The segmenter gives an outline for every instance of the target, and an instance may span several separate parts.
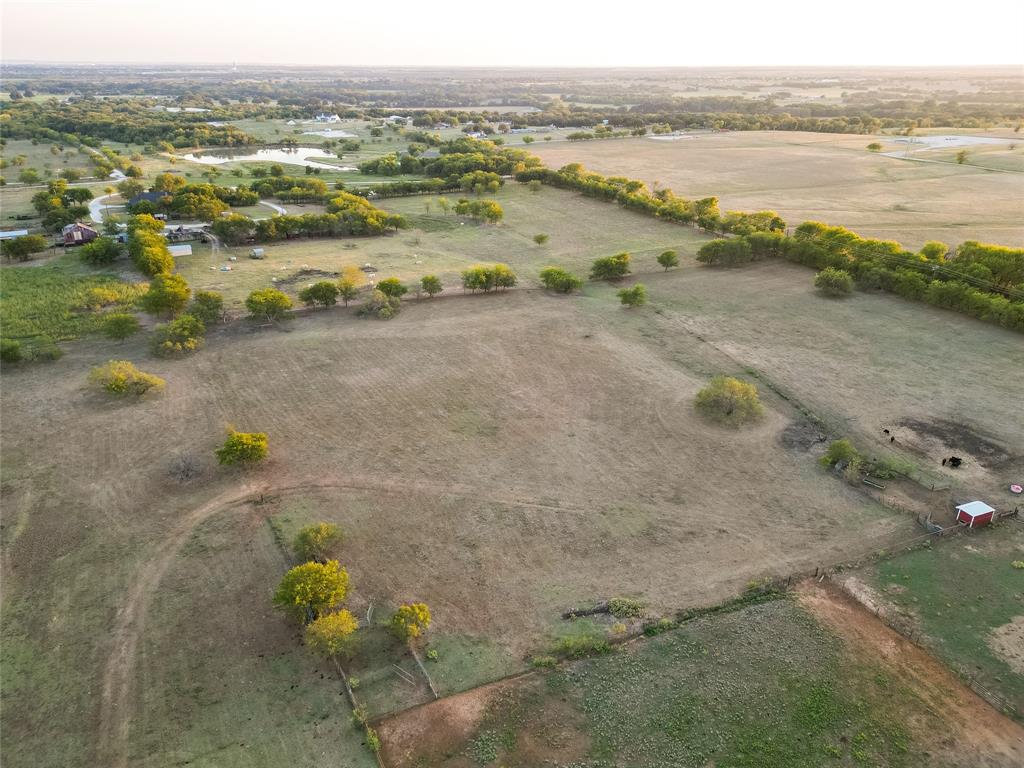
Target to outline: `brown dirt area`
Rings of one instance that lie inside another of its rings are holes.
[[[988,640],[988,645],[996,656],[1002,659],[1019,675],[1024,675],[1024,616],[1017,616],[1010,622],[992,631]]]
[[[910,728],[934,743],[936,738],[935,752],[949,765],[976,768],[1007,768],[1024,763],[1024,727],[1002,715],[969,689],[941,662],[888,627],[868,611],[833,585],[805,582],[799,589],[799,601],[820,621],[836,633],[855,656],[877,667],[883,668],[918,698],[934,714],[948,724],[948,730],[941,734],[920,732],[921,723],[906,723]]]

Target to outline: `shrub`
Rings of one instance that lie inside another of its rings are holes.
[[[426,651],[426,657],[427,659],[435,662],[439,660],[439,653],[437,649],[432,648]]]
[[[139,397],[151,391],[158,392],[164,388],[165,382],[162,378],[141,371],[129,361],[112,361],[104,365],[93,368],[89,375],[89,381],[103,391],[116,395],[131,395]]]
[[[549,234],[540,233],[533,236],[533,241],[538,245],[543,245],[549,241]]]
[[[397,297],[392,297],[388,296],[379,290],[374,290],[370,296],[360,307],[358,311],[359,315],[364,316],[373,316],[385,320],[390,319],[398,313],[400,308],[400,299]]]
[[[643,601],[629,598],[614,598],[609,601],[609,612],[614,616],[618,618],[637,618],[643,616],[646,609],[646,605]]]
[[[848,295],[853,291],[853,278],[847,271],[831,267],[827,267],[816,275],[814,282],[815,287],[828,296],[836,297]]]
[[[245,301],[245,305],[249,312],[251,317],[258,319],[265,319],[271,322],[278,320],[292,307],[292,301],[285,293],[273,288],[265,288],[252,291]]]
[[[367,727],[366,732],[366,744],[369,750],[375,754],[379,752],[381,748],[381,741],[375,729]]]
[[[547,267],[540,271],[540,278],[544,286],[548,289],[563,293],[569,293],[582,287],[583,281],[579,278],[563,269],[556,267]]]
[[[102,331],[109,338],[122,341],[140,330],[141,326],[138,320],[134,315],[127,313],[113,313],[107,315],[103,320]]]
[[[664,268],[665,272],[670,268],[679,266],[680,261],[676,251],[672,250],[667,250],[658,255],[657,259],[658,263]]]
[[[29,350],[30,358],[34,361],[47,362],[56,360],[63,356],[63,352],[53,339],[47,336],[42,336],[37,338]]]
[[[7,258],[11,260],[27,261],[32,254],[45,250],[49,245],[45,237],[37,234],[33,234],[10,239],[0,242],[0,251]]]
[[[500,288],[505,289],[516,286],[517,277],[508,265],[501,263],[489,264],[491,265],[478,264],[472,266],[461,273],[462,280],[464,289],[468,289],[474,292],[479,289],[485,292]]]
[[[168,323],[159,325],[155,328],[150,340],[152,351],[159,356],[166,357],[171,357],[190,353],[202,347],[205,327],[201,320],[190,314],[183,314]]]
[[[148,292],[143,295],[141,302],[143,309],[149,314],[175,314],[183,310],[190,298],[190,289],[185,279],[181,275],[170,273],[156,274],[150,283]]]
[[[552,668],[557,665],[558,661],[556,657],[548,655],[542,655],[538,656],[534,656],[531,661],[531,665],[536,668]]]
[[[421,278],[421,288],[424,293],[431,297],[443,291],[443,286],[439,278],[435,275],[427,275]]]
[[[408,288],[397,279],[392,277],[379,281],[376,286],[377,290],[392,298],[400,298],[408,292]]]
[[[714,420],[733,425],[739,425],[759,418],[763,413],[763,407],[759,401],[758,391],[755,385],[728,376],[717,376],[704,388],[698,392],[696,399],[696,408]]]
[[[640,306],[646,303],[647,299],[646,287],[643,284],[639,283],[630,288],[624,288],[616,293],[619,298],[622,305],[629,307],[633,307]]]
[[[225,441],[224,445],[215,452],[220,464],[225,465],[243,464],[252,465],[264,460],[268,454],[268,438],[266,433],[244,433],[232,430]]]
[[[99,237],[79,249],[79,256],[84,262],[93,266],[103,266],[111,264],[120,256],[121,250],[117,242],[109,237]]]
[[[121,295],[115,288],[104,286],[96,286],[89,289],[86,293],[82,301],[83,308],[95,311],[104,307],[117,303],[121,299]]]
[[[223,310],[223,297],[220,293],[212,291],[197,291],[194,296],[192,301],[188,308],[188,312],[200,320],[206,325],[210,325],[216,322],[221,318]]]
[[[630,262],[631,258],[629,253],[623,252],[612,256],[599,258],[594,261],[591,268],[590,278],[600,280],[613,280],[618,279],[630,274]]]
[[[296,553],[299,558],[307,561],[325,558],[330,549],[341,543],[343,537],[337,526],[329,523],[322,522],[317,524],[304,527],[297,533],[293,546]]]
[[[821,457],[820,462],[823,466],[830,467],[842,462],[847,463],[855,459],[859,458],[859,453],[850,441],[844,438],[832,442],[826,451],[825,455]]]
[[[431,616],[428,606],[423,603],[402,604],[391,619],[390,626],[392,633],[401,640],[406,641],[420,637],[428,629],[431,622]]]
[[[21,361],[23,357],[21,345],[19,341],[10,339],[4,339],[0,341],[0,361],[8,363],[15,363]]]
[[[298,295],[300,300],[308,306],[313,306],[318,305],[326,307],[336,305],[339,290],[338,286],[333,282],[327,281],[320,281],[301,290]]]
[[[600,636],[585,634],[563,636],[556,641],[553,647],[553,653],[559,656],[570,658],[581,658],[587,656],[607,653],[611,651],[611,647],[606,638]]]
[[[867,145],[867,149],[870,151],[875,152],[881,151],[883,147],[881,143],[876,142],[872,142]]]
[[[678,623],[668,618],[661,618],[656,622],[645,625],[643,631],[646,636],[655,636],[674,629],[678,627]]]

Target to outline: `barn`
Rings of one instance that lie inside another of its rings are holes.
[[[69,225],[62,228],[62,233],[63,241],[66,246],[70,246],[84,244],[90,242],[99,236],[98,231],[87,225],[77,222]]]
[[[984,502],[977,500],[956,506],[957,517],[956,515],[957,522],[965,525],[969,528],[973,528],[985,526],[993,521],[995,510]]]

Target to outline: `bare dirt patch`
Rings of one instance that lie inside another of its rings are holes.
[[[887,626],[869,611],[833,586],[806,582],[800,587],[799,600],[817,619],[837,633],[855,655],[885,669],[928,706],[929,710],[945,722],[949,730],[939,736],[940,745],[935,752],[944,759],[954,758],[966,766],[1008,768],[1021,765],[1024,760],[1024,727],[999,713],[967,687],[942,663]],[[936,734],[918,734],[923,738],[934,741]]]
[[[1016,617],[1010,622],[992,631],[989,636],[988,641],[989,647],[997,656],[1005,661],[1017,674],[1024,675],[1024,615]]]
[[[951,454],[965,458],[968,462],[972,460],[985,468],[994,469],[1014,458],[1008,449],[994,440],[979,433],[977,429],[961,423],[940,419],[926,421],[918,419],[904,419],[898,423],[901,427],[912,432],[910,439],[914,439],[920,449],[940,461]],[[899,440],[908,441],[905,431],[901,430]]]

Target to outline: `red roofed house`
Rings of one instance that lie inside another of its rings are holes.
[[[981,527],[989,523],[993,520],[995,509],[981,501],[972,501],[956,507],[957,515],[957,522],[965,525],[969,528]]]
[[[88,225],[77,222],[63,227],[62,232],[63,239],[65,246],[70,246],[84,244],[96,239],[99,235],[97,231]]]

